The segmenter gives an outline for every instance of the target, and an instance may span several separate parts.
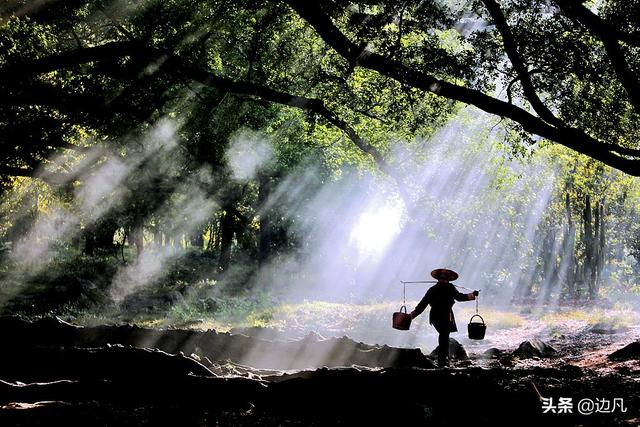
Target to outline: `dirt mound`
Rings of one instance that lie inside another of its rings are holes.
[[[620,349],[610,354],[608,358],[612,360],[640,360],[640,341],[636,341],[631,343]]]
[[[106,347],[82,349],[78,348],[52,347],[23,348],[19,351],[9,351],[0,353],[0,378],[10,381],[46,381],[88,379],[119,378],[146,380],[162,377],[166,379],[188,375],[214,376],[213,372],[197,361],[181,354],[174,355],[155,349],[142,349],[117,345],[110,345]]]
[[[195,354],[215,362],[231,361],[261,369],[291,370],[310,369],[323,366],[332,367],[359,365],[369,367],[410,367],[433,368],[434,363],[418,349],[409,349],[363,344],[345,337],[325,339],[319,336],[308,336],[301,340],[286,342],[273,342],[240,335],[221,333],[211,330],[205,332],[179,329],[150,329],[127,325],[88,327],[78,327],[53,318],[46,318],[32,322],[11,316],[0,318],[0,330],[4,331],[8,348],[30,348],[35,345],[42,346],[92,348],[115,344],[140,348],[155,348],[171,354]]]
[[[552,357],[557,354],[557,350],[548,344],[539,339],[535,338],[534,339],[522,342],[516,350],[512,354],[517,357],[522,358],[527,358],[538,357],[542,358],[547,357]]]
[[[291,340],[292,337],[287,335],[284,331],[278,329],[266,327],[237,327],[229,330],[229,333],[235,335],[244,335],[252,338],[256,338],[264,340],[275,341],[282,341]]]

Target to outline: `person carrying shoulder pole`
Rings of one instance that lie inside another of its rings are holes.
[[[448,366],[449,353],[449,336],[451,332],[457,332],[457,328],[452,308],[456,301],[468,301],[475,300],[479,293],[478,289],[468,294],[459,292],[454,285],[450,282],[455,280],[459,277],[457,273],[451,270],[442,268],[433,270],[430,275],[437,280],[437,283],[428,289],[425,295],[410,314],[412,319],[418,316],[425,310],[427,305],[431,306],[429,317],[429,321],[434,327],[439,334],[438,343],[438,367],[444,367]]]

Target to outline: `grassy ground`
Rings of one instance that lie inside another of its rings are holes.
[[[592,310],[579,310],[573,309],[544,314],[540,319],[550,325],[554,325],[560,322],[569,320],[585,322],[590,326],[600,325],[615,328],[629,327],[640,323],[640,315],[636,312],[630,309],[619,308],[615,308],[611,310],[605,310],[597,308]]]
[[[396,302],[363,304],[356,305],[321,301],[306,301],[298,303],[273,303],[258,296],[253,298],[241,297],[227,297],[212,310],[201,304],[183,302],[171,305],[164,311],[140,313],[131,318],[123,317],[116,309],[103,311],[97,314],[91,311],[70,312],[61,316],[63,319],[87,326],[124,321],[148,327],[188,327],[200,329],[213,329],[223,332],[239,327],[261,327],[304,332],[314,330],[344,332],[366,328],[388,328],[390,324],[391,314],[399,309]],[[609,325],[613,327],[626,327],[640,323],[640,317],[637,312],[627,309],[604,310],[600,309],[587,310],[577,309],[563,310],[554,312],[521,314],[515,310],[492,308],[481,308],[480,313],[487,324],[496,329],[523,328],[533,319],[550,327],[565,322],[577,322],[585,326],[600,325]],[[475,306],[458,304],[454,308],[459,327],[467,322],[475,312]],[[426,324],[426,312],[420,320]],[[407,306],[412,307],[418,302],[410,302]]]

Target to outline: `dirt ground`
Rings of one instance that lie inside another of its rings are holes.
[[[16,317],[1,317],[0,328],[5,338],[0,360],[0,425],[227,425],[355,425],[386,420],[423,425],[507,425],[561,425],[640,426],[640,357],[632,351],[619,361],[608,357],[614,352],[640,339],[640,328],[633,326],[619,330],[580,325],[570,321],[549,326],[530,324],[525,327],[494,331],[489,340],[474,342],[457,334],[469,357],[454,361],[450,369],[436,369],[428,353],[416,349],[362,343],[347,337],[325,338],[313,333],[296,340],[270,333],[270,341],[248,335],[265,335],[264,331],[254,329],[235,334],[179,329],[149,329],[127,326],[77,327],[52,318],[28,322]],[[551,355],[513,355],[520,342],[539,337],[556,350]]]

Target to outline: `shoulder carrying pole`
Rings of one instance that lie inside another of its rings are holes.
[[[411,284],[430,283],[438,283],[438,281],[434,280],[429,280],[427,281],[400,281],[403,285],[407,284]],[[449,283],[458,288],[466,289],[467,290],[472,291],[474,290],[463,286],[454,284],[450,282]]]
[[[431,280],[427,281],[400,281],[401,283],[406,284],[426,283],[436,283],[438,282],[434,280]]]

